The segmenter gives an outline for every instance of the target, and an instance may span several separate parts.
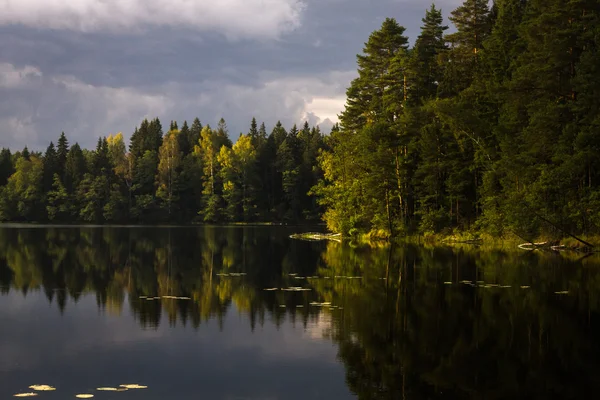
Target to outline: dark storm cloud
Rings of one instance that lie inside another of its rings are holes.
[[[279,119],[287,126],[307,120],[312,123],[323,123],[324,130],[328,130],[343,106],[345,89],[355,74],[355,55],[360,52],[370,32],[378,28],[385,17],[394,17],[405,27],[412,40],[416,37],[425,10],[431,4],[416,0],[391,1],[341,0],[267,0],[226,0],[233,10],[226,10],[205,1],[191,2],[154,0],[130,2],[132,9],[119,8],[123,15],[114,20],[97,0],[77,0],[68,8],[58,0],[24,0],[12,3],[12,10],[0,5],[0,146],[43,148],[64,130],[71,140],[91,148],[98,136],[120,131],[128,136],[143,117],[159,116],[166,126],[171,118],[180,121],[198,116],[206,123],[214,124],[222,115],[227,120],[232,138],[245,131],[252,116],[265,121],[270,128]],[[458,0],[438,1],[446,14],[458,4]],[[266,15],[259,13],[266,4],[275,8]],[[106,0],[102,3],[117,4],[115,0]],[[215,19],[219,11],[223,16]]]

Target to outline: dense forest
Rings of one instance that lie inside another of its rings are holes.
[[[496,235],[511,233],[529,240],[543,234],[600,232],[600,4],[595,0],[496,0],[490,7],[487,0],[467,0],[448,17],[455,27],[452,31],[443,22],[442,11],[433,5],[425,12],[421,32],[411,46],[403,26],[390,17],[370,36],[358,58],[358,76],[347,89],[347,102],[338,125],[327,135],[307,125],[287,131],[279,123],[270,134],[253,119],[250,130],[231,144],[223,119],[215,131],[195,120],[191,127],[173,122],[164,136],[159,120],[146,121],[132,134],[128,152],[121,135],[100,139],[95,151],[81,150],[78,145],[69,146],[64,135],[43,154],[3,150],[0,161],[0,220],[109,222],[276,221],[325,220],[330,230],[345,233],[372,233],[383,236],[463,230],[483,231]]]
[[[307,194],[322,174],[317,165],[317,157],[324,144],[324,136],[317,127],[310,128],[307,122],[300,131],[295,125],[288,132],[279,122],[268,136],[264,123],[259,127],[253,118],[248,134],[240,134],[234,145],[229,138],[226,123],[222,118],[216,129],[203,126],[197,117],[190,126],[184,121],[180,129],[174,120],[165,135],[159,118],[144,120],[131,136],[128,152],[122,133],[99,138],[95,151],[83,149],[76,143],[69,147],[67,136],[63,132],[55,145],[51,143],[43,154],[30,153],[27,148],[14,154],[5,148],[0,155],[0,185],[5,185],[0,194],[0,220],[103,223],[156,223],[288,221],[319,220],[321,212],[315,198]]]

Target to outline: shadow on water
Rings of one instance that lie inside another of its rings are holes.
[[[3,295],[42,291],[49,302],[62,312],[85,295],[94,295],[99,309],[111,315],[120,315],[128,308],[141,328],[156,329],[162,324],[197,329],[208,320],[221,321],[232,306],[248,317],[252,330],[270,320],[278,327],[288,318],[305,326],[312,320],[329,320],[326,335],[337,347],[338,359],[345,366],[347,386],[361,399],[485,399],[526,398],[588,398],[590,393],[597,393],[600,374],[600,331],[598,314],[600,303],[600,261],[597,256],[580,259],[536,252],[481,251],[474,248],[422,247],[369,248],[331,242],[307,242],[290,240],[286,228],[260,227],[240,227],[233,229],[204,227],[179,229],[72,228],[27,229],[0,228],[0,284]]]

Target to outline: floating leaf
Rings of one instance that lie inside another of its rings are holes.
[[[452,285],[452,282],[448,281],[443,283],[446,285]]]
[[[520,286],[521,289],[528,289],[531,287],[529,286]]]
[[[569,291],[558,291],[554,293],[560,295],[565,295],[569,294]]]
[[[36,396],[39,394],[30,392],[31,393],[23,393],[15,394],[14,397],[31,397]]]
[[[95,396],[92,394],[78,394],[74,397],[78,398],[82,398],[86,399],[88,398],[92,398]]]
[[[276,291],[279,289],[277,288],[266,288],[262,290],[266,291]]]
[[[125,384],[119,386],[128,389],[145,389],[148,387],[146,386],[145,386],[137,384]]]
[[[98,391],[116,391],[120,390],[118,388],[110,387],[102,387],[95,389]]]
[[[53,391],[57,389],[53,387],[48,385],[32,385],[28,388],[38,391]]]

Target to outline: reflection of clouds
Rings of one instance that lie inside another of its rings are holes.
[[[332,330],[332,317],[329,311],[322,310],[318,315],[316,321],[309,323],[306,329],[306,335],[313,339],[323,339],[328,338]]]
[[[53,364],[74,362],[88,353],[103,352],[126,352],[138,346],[150,345],[157,352],[168,349],[164,356],[173,358],[181,355],[182,348],[191,343],[202,348],[214,349],[231,354],[250,352],[264,362],[302,360],[316,360],[320,363],[336,363],[336,351],[333,344],[322,334],[331,328],[331,316],[323,312],[317,317],[311,316],[305,328],[300,314],[293,324],[288,314],[278,329],[273,322],[266,320],[263,326],[257,325],[252,333],[247,314],[240,314],[234,305],[229,309],[224,319],[224,329],[220,333],[217,321],[212,319],[195,331],[190,327],[170,327],[164,314],[158,329],[145,329],[140,327],[129,312],[124,312],[121,317],[98,311],[94,294],[83,295],[76,303],[70,299],[62,317],[55,306],[49,304],[41,291],[31,292],[25,297],[20,293],[12,291],[9,295],[0,297],[0,320],[4,322],[0,335],[0,371],[4,372],[28,370]]]
[[[40,357],[36,352],[31,350],[29,345],[25,343],[6,342],[2,341],[0,344],[0,373],[18,370],[26,370],[40,364]]]
[[[24,370],[39,366],[49,361],[53,354],[63,357],[77,357],[91,349],[103,348],[108,351],[135,343],[157,340],[164,336],[162,331],[140,329],[133,319],[107,316],[98,312],[95,295],[85,295],[75,303],[69,299],[64,315],[59,317],[59,313],[55,306],[49,304],[41,291],[31,292],[25,297],[21,294],[13,291],[8,295],[0,297],[0,320],[4,322],[0,333],[0,371]]]
[[[306,335],[301,316],[297,314],[295,323],[293,325],[288,313],[278,329],[273,322],[266,320],[262,327],[258,323],[252,333],[248,316],[240,313],[232,305],[225,318],[223,332],[217,334],[206,329],[199,330],[197,335],[202,341],[230,351],[256,350],[264,358],[295,359],[318,359],[324,362],[335,362],[335,352],[330,342],[321,337]],[[308,330],[315,322],[308,321],[307,328]],[[216,325],[216,321],[212,320],[209,325]]]

